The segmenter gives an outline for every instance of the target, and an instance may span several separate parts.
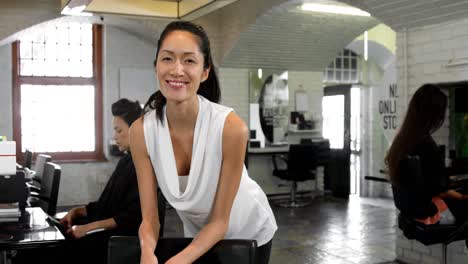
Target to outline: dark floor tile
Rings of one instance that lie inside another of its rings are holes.
[[[273,242],[270,264],[304,264],[308,263],[319,264],[393,264],[395,259],[396,221],[396,211],[393,207],[391,201],[385,201],[374,204],[368,199],[363,202],[359,199],[354,199],[347,200],[328,197],[315,198],[309,207],[291,209],[272,206],[279,227]],[[183,236],[183,226],[174,209],[169,209],[166,214],[165,237],[178,237]]]

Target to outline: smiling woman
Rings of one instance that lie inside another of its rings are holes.
[[[158,263],[154,254],[160,229],[158,218],[158,205],[156,191],[159,187],[169,203],[176,209],[183,223],[185,237],[195,237],[188,246],[165,263],[193,263],[208,251],[221,239],[241,239],[256,240],[259,246],[257,263],[268,263],[272,240],[277,228],[276,222],[266,196],[257,183],[250,178],[244,165],[245,152],[248,138],[246,125],[230,108],[217,104],[220,96],[220,88],[212,60],[209,40],[203,28],[190,22],[177,21],[169,24],[162,33],[158,42],[155,64],[160,90],[153,94],[146,105],[146,114],[132,125],[130,136],[130,145],[137,172],[143,219],[139,231],[141,250],[141,263]]]

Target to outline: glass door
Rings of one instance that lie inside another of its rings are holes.
[[[334,86],[328,86],[324,88],[324,96],[322,100],[322,114],[323,118],[322,131],[322,136],[330,141],[331,154],[330,163],[326,170],[325,188],[331,190],[334,196],[343,197],[348,197],[351,191],[350,172],[350,167],[351,151],[350,144],[351,140],[350,133],[350,127],[351,111],[350,107],[351,95],[351,85],[338,85]]]

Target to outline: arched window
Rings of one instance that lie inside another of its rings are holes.
[[[358,83],[359,79],[358,60],[359,56],[351,50],[344,49],[344,50],[340,52],[334,60],[328,65],[324,71],[323,78],[323,82],[332,83]]]

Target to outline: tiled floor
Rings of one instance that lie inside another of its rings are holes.
[[[396,212],[392,201],[379,199],[367,199],[351,198],[347,200],[328,197],[314,199],[311,206],[303,208],[289,209],[272,206],[279,227],[273,242],[270,264],[277,264],[310,263],[323,264],[327,263],[340,264],[357,264],[395,263],[396,216]],[[182,225],[174,209],[168,209],[166,219],[165,236],[182,236]]]

